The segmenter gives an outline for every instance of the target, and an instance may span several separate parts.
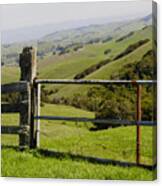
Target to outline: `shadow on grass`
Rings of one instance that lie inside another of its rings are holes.
[[[7,148],[13,149],[17,151],[20,151],[19,147],[15,145],[16,146],[12,145],[2,145],[1,143],[1,149],[9,149]]]
[[[131,162],[126,162],[120,161],[109,159],[104,159],[96,157],[86,156],[81,155],[73,154],[66,152],[60,152],[52,150],[42,149],[37,149],[35,150],[30,150],[27,152],[32,152],[34,156],[38,156],[40,155],[44,157],[49,157],[53,158],[62,159],[69,158],[75,161],[79,160],[80,161],[86,161],[92,163],[108,165],[112,165],[124,167],[137,167],[144,168],[150,170],[155,170],[157,166],[156,164],[152,165],[138,164]],[[2,145],[2,149],[9,148],[11,148],[15,150],[20,152],[20,149],[16,146],[7,146]]]
[[[63,152],[59,152],[50,150],[42,149],[38,149],[38,151],[42,156],[47,157],[53,157],[61,159],[66,158],[71,158],[71,159],[76,161],[77,160],[88,161],[86,162],[101,164],[109,165],[113,165],[125,167],[133,167],[137,166],[143,168],[145,168],[149,170],[153,170],[156,169],[156,164],[154,165],[147,165],[141,164],[137,165],[136,163],[126,162],[118,161],[110,159],[105,159],[94,157],[80,155],[74,154],[76,155],[66,152],[67,153]]]

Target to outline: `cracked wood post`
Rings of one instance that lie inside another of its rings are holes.
[[[21,81],[25,81],[29,84],[28,89],[26,95],[25,93],[21,93],[21,100],[27,100],[27,104],[23,107],[25,108],[20,111],[20,125],[24,125],[29,127],[29,132],[26,134],[24,134],[20,135],[20,141],[19,139],[20,148],[30,147],[34,147],[34,105],[35,101],[34,88],[33,83],[36,76],[36,49],[35,49],[32,47],[25,47],[20,55],[20,59],[19,63],[21,71],[20,78]]]

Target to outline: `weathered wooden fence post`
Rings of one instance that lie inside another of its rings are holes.
[[[34,147],[34,104],[35,100],[34,91],[34,85],[33,87],[34,80],[36,76],[36,51],[34,48],[30,47],[25,47],[20,55],[20,59],[19,63],[21,71],[21,75],[20,79],[21,81],[25,81],[29,84],[28,91],[27,95],[23,94],[21,94],[21,100],[24,101],[24,100],[27,101],[26,107],[20,112],[20,125],[24,125],[29,127],[29,134],[20,134],[20,149],[21,147],[23,148],[26,146]]]

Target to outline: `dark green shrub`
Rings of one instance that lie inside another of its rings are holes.
[[[105,55],[109,54],[111,51],[111,49],[106,49],[104,52]]]

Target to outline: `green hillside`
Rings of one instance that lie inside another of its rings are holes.
[[[20,68],[16,66],[3,66],[1,69],[1,80],[2,84],[8,83],[12,82],[19,81],[20,77]]]
[[[94,72],[86,77],[86,79],[110,79],[111,75],[120,71],[124,65],[134,63],[141,59],[145,53],[151,49],[152,49],[152,43],[150,42],[148,43],[126,56],[118,60],[112,62],[104,66],[100,69],[95,72]],[[78,92],[83,91],[81,92],[86,93],[87,87],[89,86],[81,86],[67,85],[63,87],[55,94],[55,96],[60,96],[68,97],[77,93]]]
[[[52,55],[48,56],[43,59],[39,59],[38,64],[38,68],[39,78],[56,78],[60,79],[64,78],[69,79],[73,78],[76,74],[80,73],[89,67],[95,64],[98,64],[101,60],[108,59],[112,59],[120,53],[126,48],[130,45],[138,41],[142,38],[143,39],[148,39],[146,38],[152,39],[152,27],[148,26],[146,29],[137,31],[130,37],[120,42],[116,42],[116,39],[113,40],[105,43],[100,42],[95,44],[89,44],[84,46],[83,48],[76,52],[75,51],[71,51],[70,53],[62,55]],[[5,83],[18,80],[18,68],[10,66],[3,66],[2,69],[2,83]],[[104,51],[108,49],[112,50],[109,54],[105,55]]]
[[[88,26],[83,26],[78,28],[61,30],[60,31],[48,34],[38,40],[32,40],[24,42],[19,43],[3,44],[2,47],[2,64],[5,65],[13,65],[18,64],[19,54],[22,50],[23,47],[28,46],[36,46],[38,51],[37,53],[38,57],[38,59],[43,59],[55,53],[59,54],[63,52],[59,49],[61,49],[62,47],[63,51],[69,53],[69,51],[75,50],[76,47],[81,46],[81,47],[88,44],[88,43],[92,44],[93,43],[103,42],[107,40],[109,38],[116,38],[116,39],[135,31],[138,30],[147,28],[150,25],[152,25],[152,15],[148,15],[140,19],[137,19],[129,21],[125,21],[109,23],[99,24],[91,24]]]
[[[98,63],[101,60],[109,58],[112,59],[119,53],[121,52],[130,45],[138,41],[142,38],[142,39],[151,38],[152,27],[151,26],[147,28],[148,29],[138,31],[129,38],[117,43],[115,40],[109,42],[103,43],[94,44],[86,45],[82,50],[77,52],[78,53],[73,52],[64,56],[59,57],[57,56],[47,58],[42,61],[39,62],[39,63],[40,69],[39,67],[40,78],[65,78],[69,79],[74,77],[75,74],[80,72],[94,64]],[[111,51],[108,55],[104,55],[104,51],[107,49],[111,49]]]

